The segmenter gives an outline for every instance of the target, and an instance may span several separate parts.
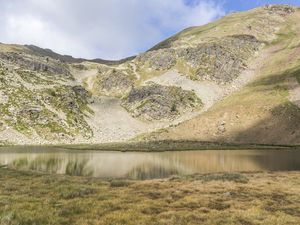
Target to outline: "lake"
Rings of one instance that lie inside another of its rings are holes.
[[[48,173],[63,174],[78,176],[89,176],[103,178],[149,179],[169,177],[173,175],[188,175],[198,173],[237,172],[262,171],[285,171],[300,170],[300,150],[217,150],[195,151],[152,152],[119,152],[89,151],[69,150],[58,148],[28,147],[2,147],[0,150],[0,165],[19,170],[31,170],[44,172]]]

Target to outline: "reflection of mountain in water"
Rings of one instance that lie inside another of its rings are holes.
[[[87,167],[88,160],[84,160],[79,162],[77,161],[73,162],[75,161],[68,162],[68,163],[66,167],[66,173],[67,175],[80,176],[91,176],[93,175],[93,171],[92,169]]]
[[[180,171],[179,171],[175,168],[166,167],[162,165],[158,165],[148,164],[148,163],[134,168],[126,174],[126,177],[133,179],[143,180],[147,179],[162,178],[169,177],[173,175],[176,175],[181,174]]]
[[[53,173],[83,176],[89,176],[113,178],[129,178],[138,179],[161,178],[173,175],[183,175],[197,173],[224,172],[252,171],[275,170],[300,170],[300,151],[290,151],[286,150],[276,151],[272,150],[214,151],[197,151],[175,152],[147,153],[129,152],[130,153],[112,152],[80,152],[58,151],[36,152],[28,151],[17,152],[13,153],[12,150],[0,152],[0,165],[7,165],[20,170],[35,170]]]
[[[49,158],[37,157],[33,160],[27,157],[21,157],[23,158],[18,158],[13,161],[12,163],[12,167],[21,170],[28,170],[46,171],[52,173],[56,173],[58,170],[59,172],[59,165],[61,164],[62,160],[63,159],[55,158]]]
[[[8,165],[14,169],[23,170],[30,170],[41,171],[51,173],[65,174],[69,175],[78,176],[92,176],[94,171],[87,167],[88,160],[84,159],[85,160],[73,161],[67,161],[61,158],[43,157],[40,156],[32,158],[28,157],[18,158],[12,161],[12,163]]]

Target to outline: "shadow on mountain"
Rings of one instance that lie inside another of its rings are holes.
[[[249,87],[255,88],[255,91],[272,91],[282,89],[280,90],[285,90],[287,89],[286,82],[289,79],[287,78],[296,77],[300,77],[300,66],[298,66],[286,71],[274,74],[271,76],[264,77],[260,79],[249,84]]]
[[[243,131],[241,131],[234,135],[232,139],[237,143],[250,144],[267,144],[292,145],[300,145],[300,109],[296,106],[291,103],[286,103],[285,105],[283,104],[275,108],[271,109],[271,116],[266,118],[262,119],[250,128]]]
[[[273,106],[267,110],[269,110],[268,117],[263,118],[249,129],[238,133],[235,135],[234,140],[238,142],[248,143],[271,144],[300,144],[300,109],[295,105],[289,101],[284,102],[279,98],[287,98],[287,89],[295,88],[298,86],[292,87],[288,87],[287,79],[294,77],[300,77],[300,65],[284,72],[278,73],[271,76],[265,77],[254,82],[249,85],[251,87],[257,92],[263,92],[259,94],[265,94],[269,96],[278,96],[278,103],[274,102],[270,105]],[[271,100],[274,101],[275,97]],[[268,105],[267,101],[265,105]],[[254,105],[253,107],[258,107]]]

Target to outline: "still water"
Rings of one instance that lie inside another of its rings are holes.
[[[198,173],[225,172],[260,171],[281,171],[300,170],[300,150],[219,150],[197,151],[182,151],[151,153],[141,152],[126,152],[79,151],[50,148],[30,148],[0,148],[0,165],[20,170],[35,170],[49,173],[64,174],[79,176],[91,176],[103,178],[119,178],[142,179],[164,178],[174,175],[186,175]]]

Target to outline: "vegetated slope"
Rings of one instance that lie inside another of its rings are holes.
[[[284,25],[277,33],[278,37],[273,41],[267,44],[265,48],[267,53],[262,66],[255,79],[242,89],[216,104],[206,112],[188,121],[182,123],[175,127],[159,131],[143,138],[150,140],[163,140],[167,139],[178,140],[196,140],[233,143],[274,144],[300,145],[300,112],[299,103],[300,98],[299,85],[296,80],[300,81],[300,27],[298,22],[300,18],[299,8],[297,11],[286,16]]]
[[[297,22],[300,14],[299,9],[284,5],[272,5],[241,13],[234,13],[205,26],[189,28],[159,44],[148,51],[137,56],[116,62],[108,61],[76,59],[70,56],[63,56],[51,51],[34,46],[24,46],[0,44],[0,141],[18,144],[53,143],[96,143],[128,140],[142,134],[146,134],[164,128],[158,132],[141,136],[148,140],[177,139],[249,143],[277,143],[294,144],[299,142],[299,109],[288,101],[287,78],[297,74],[299,44],[297,36],[300,31]],[[296,90],[292,99],[297,99]],[[284,136],[278,139],[280,132]]]
[[[14,46],[3,46],[9,49],[0,53],[0,85],[1,89],[0,94],[1,97],[0,102],[0,122],[1,138],[10,142],[16,142],[20,141],[27,143],[42,143],[46,140],[50,141],[59,139],[63,141],[77,135],[88,137],[92,135],[92,132],[84,118],[85,113],[90,112],[87,104],[91,96],[84,88],[78,85],[71,85],[74,80],[69,68],[66,64],[48,57],[39,57],[25,53],[25,51],[12,51]]]

